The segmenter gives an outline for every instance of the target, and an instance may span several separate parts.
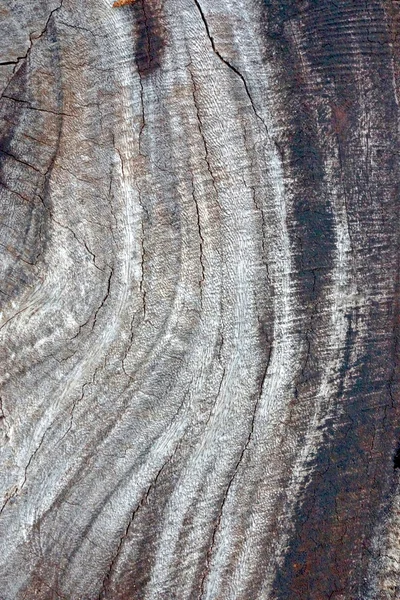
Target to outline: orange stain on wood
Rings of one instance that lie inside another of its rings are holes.
[[[134,0],[116,0],[113,4],[112,6],[113,8],[120,7],[133,4],[136,1]]]

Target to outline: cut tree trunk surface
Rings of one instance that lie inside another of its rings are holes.
[[[1,7],[0,88],[0,304],[1,411],[0,600],[387,600],[400,598],[400,406],[399,385],[400,5],[396,0],[138,0],[113,8],[111,0],[3,0]]]

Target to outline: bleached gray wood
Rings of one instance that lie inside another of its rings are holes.
[[[393,334],[397,225],[385,225],[393,208],[380,206],[366,170],[359,175],[371,197],[353,209],[349,197],[359,185],[350,180],[348,150],[354,142],[355,165],[371,164],[370,179],[376,181],[371,152],[381,144],[379,97],[365,81],[380,71],[357,49],[349,66],[360,87],[358,118],[344,114],[349,108],[318,100],[319,89],[331,89],[304,49],[307,21],[295,15],[284,25],[302,69],[296,86],[329,116],[330,133],[315,129],[321,153],[322,185],[308,188],[290,160],[292,106],[279,53],[266,33],[279,17],[259,0],[140,0],[136,5],[113,9],[110,1],[34,0],[2,4],[1,83],[1,340],[2,410],[0,550],[0,599],[43,599],[250,600],[276,598],[329,598],[316,590],[285,592],[279,581],[311,476],[318,482],[318,457],[332,420],[340,431],[348,421],[337,397],[350,388],[371,331],[378,318],[371,311],[376,302],[389,316],[381,335]],[[391,527],[377,526],[368,593],[371,598],[399,598],[391,586],[398,576],[397,495],[392,512],[383,498]],[[296,232],[298,185],[308,202],[313,193],[329,200],[329,218],[311,266],[305,245],[313,248],[312,229]],[[336,598],[355,598],[366,579],[351,574],[349,588],[337,592]],[[388,432],[387,471],[392,478],[395,425]],[[383,264],[370,267],[369,253],[376,237]],[[383,537],[394,559],[380,559]],[[310,288],[300,282],[305,272],[314,280]],[[339,137],[348,125],[356,139]],[[382,374],[383,385],[395,385],[390,375]],[[325,579],[316,562],[312,577]],[[393,146],[397,142],[393,117]],[[302,81],[312,82],[304,92]]]

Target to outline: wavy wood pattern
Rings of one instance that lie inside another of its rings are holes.
[[[13,0],[1,4],[0,107],[0,188],[1,416],[0,600],[383,600],[400,598],[399,382],[398,371],[399,283],[399,161],[400,7],[396,0],[141,0],[113,9],[111,0]]]

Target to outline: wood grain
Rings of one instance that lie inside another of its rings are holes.
[[[140,0],[113,8],[110,0],[14,0],[1,4],[0,107],[0,301],[1,411],[0,600],[387,600],[400,598],[399,363],[399,163],[400,7],[396,0]]]

